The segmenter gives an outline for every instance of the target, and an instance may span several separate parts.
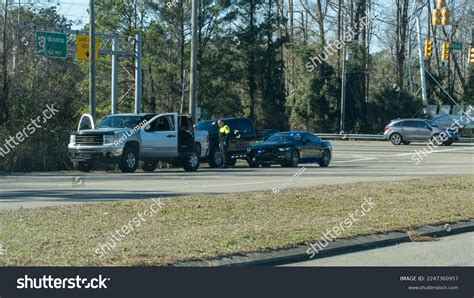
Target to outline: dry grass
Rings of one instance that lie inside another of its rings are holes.
[[[101,265],[164,265],[187,260],[204,260],[221,256],[290,247],[315,241],[320,238],[323,232],[336,226],[363,203],[365,197],[371,197],[376,206],[370,213],[353,224],[341,237],[348,237],[364,234],[409,230],[423,225],[453,222],[474,218],[473,189],[474,175],[405,181],[362,183],[295,189],[290,189],[278,195],[268,192],[241,193],[216,196],[199,196],[175,198],[171,200],[163,200],[167,205],[120,241],[111,254],[99,259],[94,250],[109,237],[111,232],[126,224],[151,204],[150,200],[127,202],[87,204],[76,206],[18,210],[0,213],[0,241],[7,250],[0,257],[0,265],[74,265],[78,266]]]

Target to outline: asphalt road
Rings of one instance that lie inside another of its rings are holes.
[[[183,169],[158,170],[153,173],[138,172],[133,174],[124,174],[116,172],[94,171],[90,173],[70,172],[41,173],[9,175],[0,175],[0,209],[32,208],[63,204],[116,200],[129,200],[173,196],[197,193],[215,194],[220,193],[265,190],[270,191],[294,175],[299,169],[277,167],[253,169],[247,167],[245,162],[239,162],[236,169],[211,169],[205,164],[197,173],[186,173]],[[365,181],[385,181],[436,176],[474,174],[474,144],[455,144],[449,147],[440,147],[426,157],[417,165],[412,158],[416,150],[429,149],[423,143],[406,146],[394,146],[387,142],[363,142],[333,141],[333,162],[329,168],[321,168],[317,165],[305,165],[306,171],[292,183],[291,187],[315,186],[325,184],[341,184]]]
[[[438,238],[438,241],[426,242],[412,242],[376,249],[317,259],[309,261],[284,265],[287,266],[316,267],[331,266],[367,266],[371,267],[376,266],[474,266],[474,233],[472,232],[442,238]]]

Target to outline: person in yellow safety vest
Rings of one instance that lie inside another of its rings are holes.
[[[226,167],[227,165],[227,152],[229,140],[228,139],[231,133],[230,127],[229,126],[225,124],[223,120],[219,120],[218,122],[219,130],[219,145],[221,153],[222,161],[222,167]]]

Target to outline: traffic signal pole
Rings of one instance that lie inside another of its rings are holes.
[[[135,113],[137,114],[141,113],[142,105],[142,38],[141,34],[137,34],[135,40]]]
[[[423,49],[423,45],[421,29],[421,20],[420,22],[421,9],[416,15],[416,24],[418,37],[419,55],[421,83],[422,93],[422,99],[424,108],[424,112],[426,111],[426,107],[428,104],[425,73],[425,67]]]
[[[113,114],[117,114],[118,110],[117,102],[118,100],[118,91],[119,93],[118,86],[118,53],[120,49],[119,44],[119,39],[115,37],[112,41],[112,52],[113,50],[112,59],[112,69],[111,80],[112,84],[111,89],[111,113]]]

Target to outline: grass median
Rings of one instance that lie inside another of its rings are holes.
[[[375,182],[288,189],[277,195],[270,191],[229,194],[213,196],[192,196],[161,200],[165,204],[155,213],[150,213],[141,220],[134,221],[154,203],[150,200],[83,204],[71,206],[7,211],[0,212],[0,241],[4,249],[0,256],[0,265],[15,266],[120,266],[163,265],[192,260],[208,260],[219,257],[268,250],[287,248],[310,243],[321,238],[323,232],[340,224],[369,197],[377,205],[342,233],[341,238],[392,231],[412,229],[423,225],[455,222],[474,218],[473,190],[474,184],[474,175],[384,182]],[[134,225],[132,230],[115,241],[116,246],[101,257],[96,250],[110,239],[113,232],[133,222],[141,224]]]

